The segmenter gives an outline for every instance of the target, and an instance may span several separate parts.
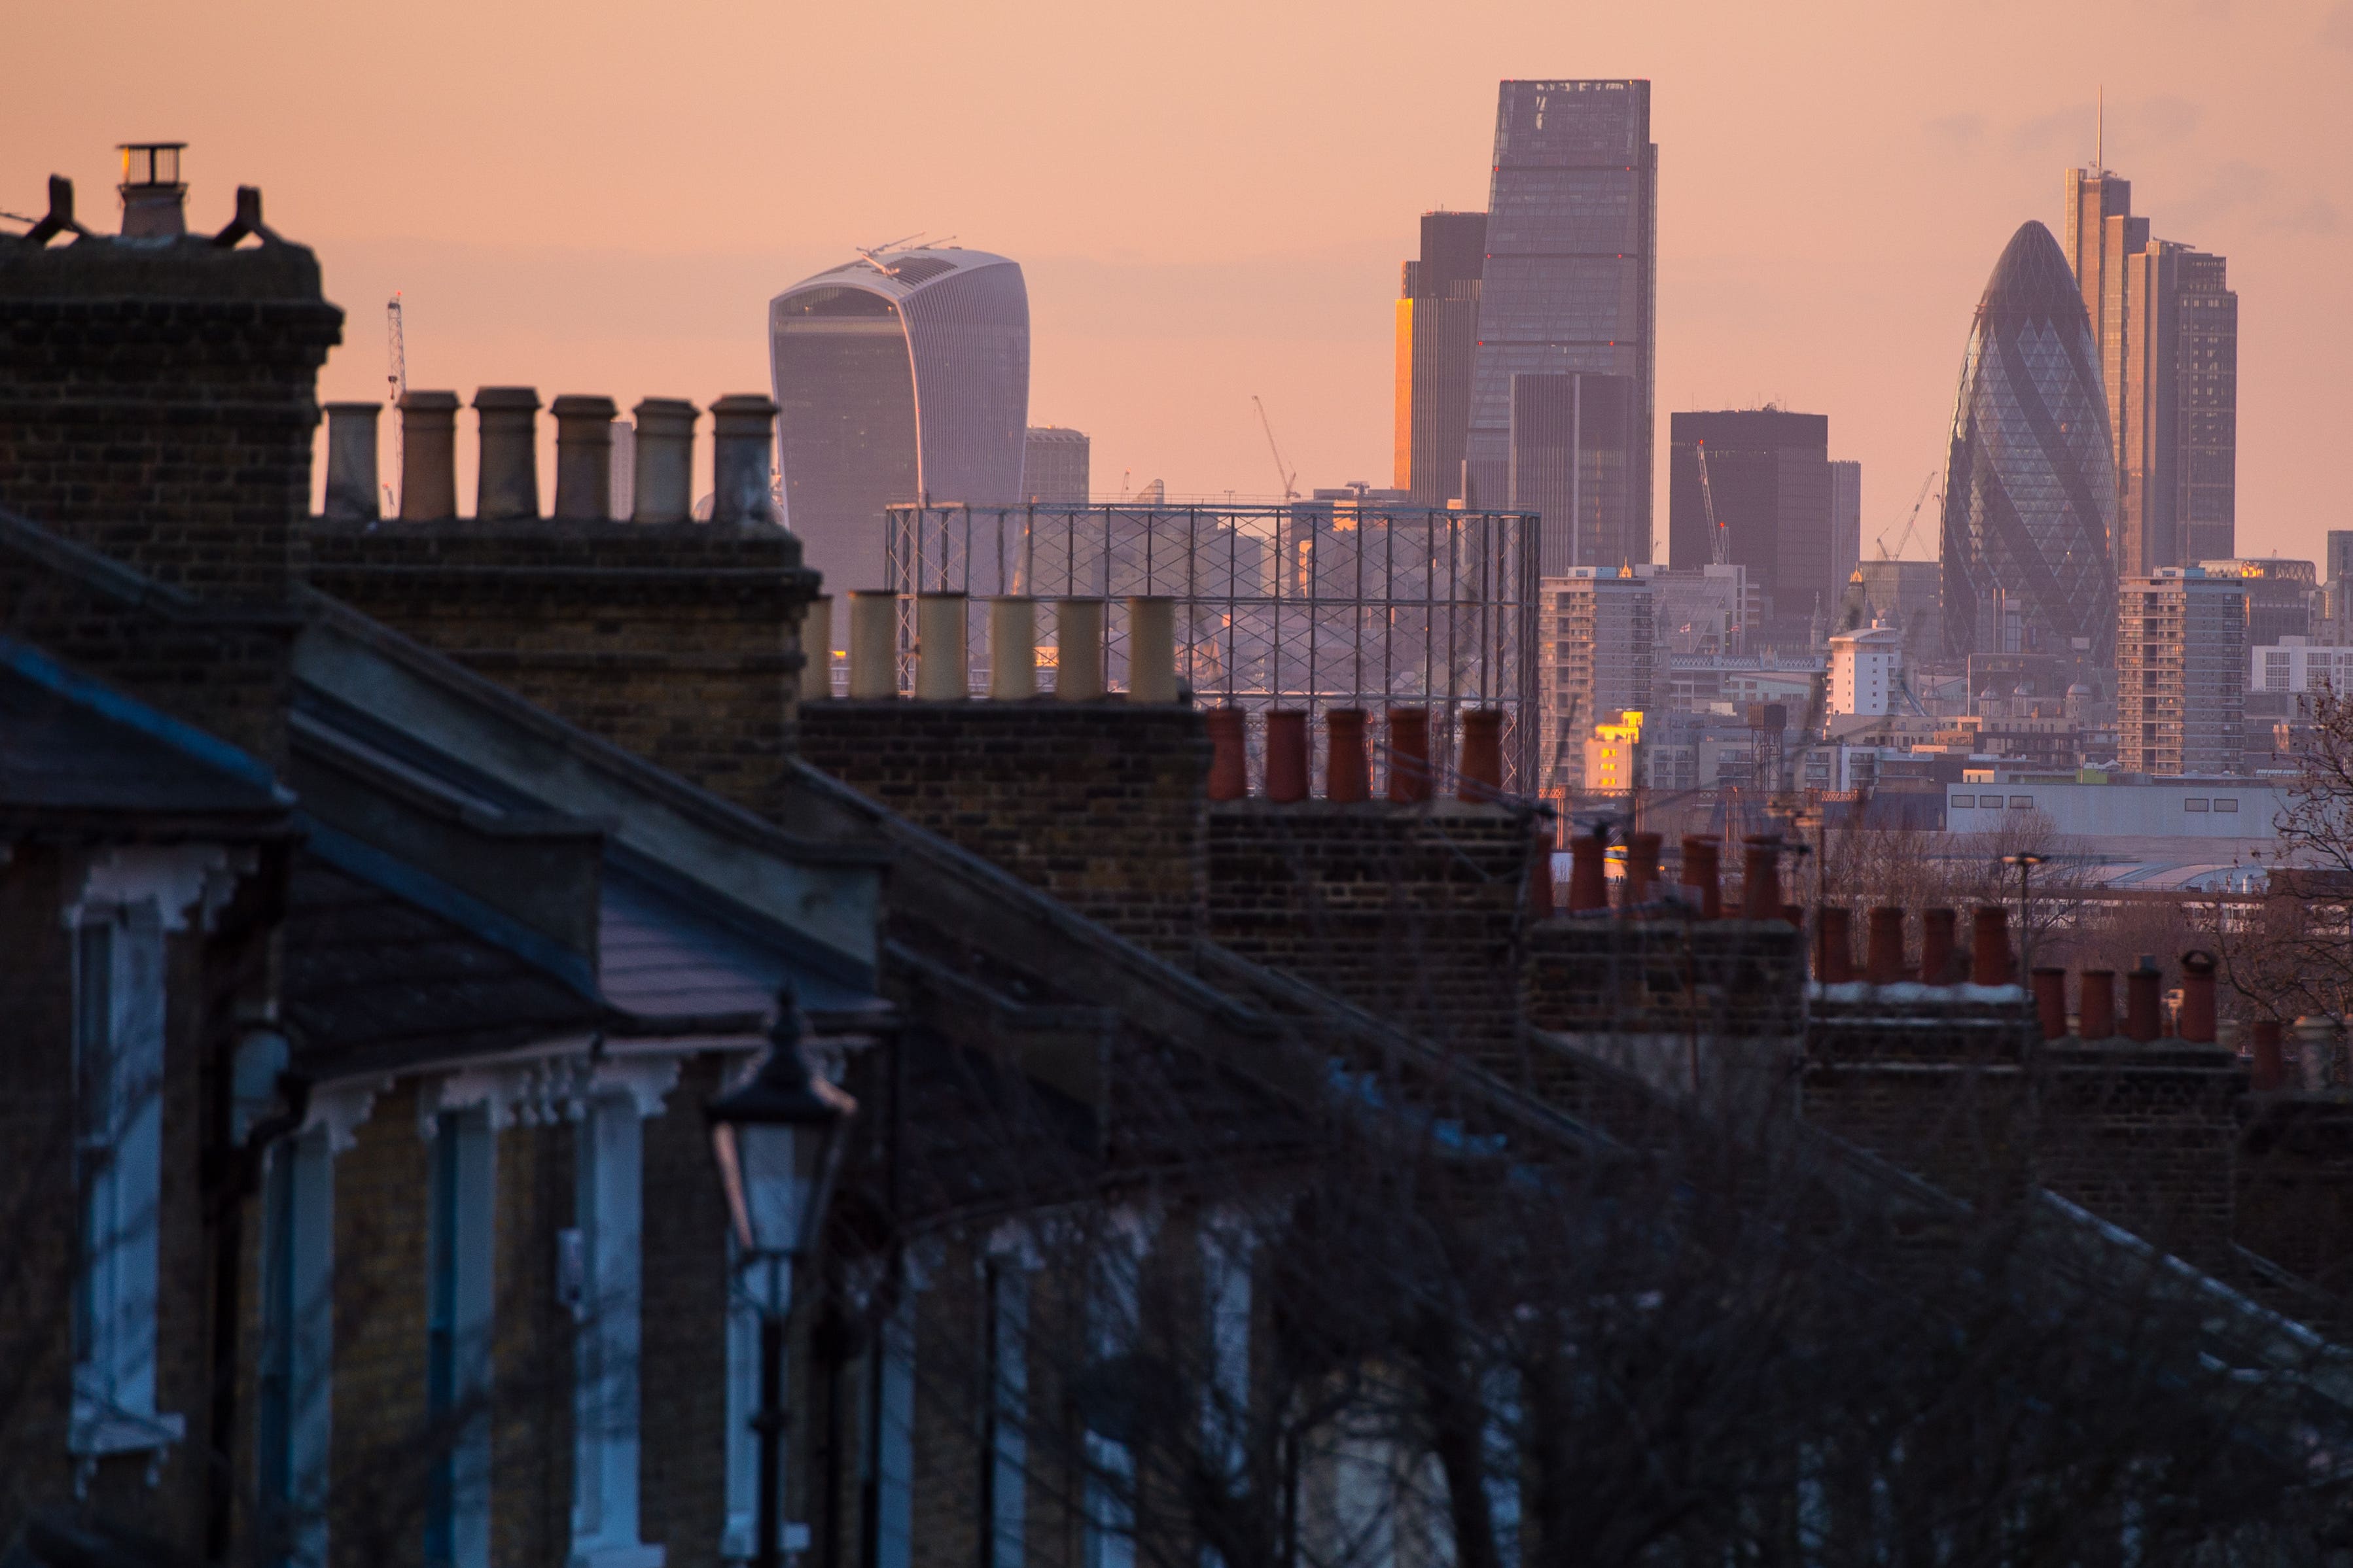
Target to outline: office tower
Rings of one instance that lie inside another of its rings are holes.
[[[1597,724],[1615,721],[1622,712],[1646,710],[1651,703],[1654,660],[1653,598],[1650,581],[1629,568],[1587,566],[1542,579],[1538,615],[1540,699],[1537,776],[1546,794],[1585,789],[1585,739]]]
[[[1472,366],[1477,342],[1487,217],[1485,213],[1436,211],[1421,215],[1419,258],[1405,261],[1396,321],[1396,422],[1393,485],[1419,504],[1437,507],[1461,496],[1463,447],[1469,418]]]
[[[2227,260],[2219,255],[2186,250],[2179,257],[2175,377],[2179,447],[2175,465],[2176,510],[2186,560],[2229,556],[2235,552],[2235,471],[2238,300],[2227,285]]]
[[[1865,627],[1834,634],[1829,640],[1827,711],[1836,715],[1884,716],[1894,710],[1898,675],[1902,665],[1901,633],[1890,627]]]
[[[2104,666],[2112,642],[2116,575],[2108,546],[2115,518],[2115,465],[2094,346],[2076,282],[2055,239],[2040,223],[2030,221],[2006,245],[1975,312],[1957,393],[1949,446],[1942,526],[1942,616],[1947,654],[2033,652],[2076,656],[2094,668]]]
[[[821,571],[832,594],[885,585],[884,508],[918,500],[1001,504],[1020,497],[1027,421],[1029,344],[1026,286],[1018,264],[988,253],[944,247],[880,252],[817,275],[775,297],[770,307],[772,363],[787,524],[802,538],[807,563]]]
[[[2326,536],[2326,577],[2323,596],[2323,637],[2332,644],[2341,645],[2353,641],[2353,530],[2329,530]]]
[[[2245,588],[2247,598],[2247,640],[2251,647],[2276,644],[2292,637],[2309,638],[2318,630],[2315,602],[2319,597],[2316,563],[2281,558],[2210,559],[2198,563],[2210,577],[2235,579]]]
[[[1845,588],[1845,574],[1834,576],[1832,483],[1826,416],[1767,408],[1759,410],[1675,413],[1671,416],[1669,539],[1671,562],[1680,569],[1712,562],[1714,546],[1699,479],[1698,442],[1705,441],[1709,485],[1717,521],[1725,532],[1731,562],[1744,565],[1764,601],[1765,625],[1751,628],[1750,642],[1791,648],[1810,645],[1814,620],[1832,615]]]
[[[2248,668],[2244,586],[2235,578],[2211,576],[2200,567],[2164,567],[2150,574],[2124,579],[2117,586],[2116,658],[2119,763],[2125,769],[2156,774],[2212,774],[2238,770]]]
[[[1632,530],[1635,488],[1629,437],[1635,420],[1633,382],[1623,376],[1593,374],[1522,374],[1513,376],[1506,508],[1540,514],[1540,575],[1558,575],[1576,566],[1614,567],[1628,563],[1624,554],[1609,559],[1611,548],[1622,549]]]
[[[1878,623],[1896,627],[1902,634],[1901,646],[1908,665],[1940,659],[1945,646],[1940,606],[1941,564],[1932,561],[1881,560],[1861,562],[1855,571],[1862,583],[1862,609],[1863,624]]]
[[[1860,561],[1861,491],[1861,463],[1855,460],[1831,460],[1830,464],[1831,583],[1842,586],[1850,580]]]
[[[1611,564],[1651,559],[1657,151],[1649,137],[1649,82],[1640,80],[1504,81],[1501,85],[1466,452],[1472,504],[1491,506],[1509,492],[1512,384],[1514,375],[1592,372],[1623,376],[1632,384],[1632,420],[1624,463],[1635,490],[1623,538],[1602,541],[1592,559]]]
[[[2116,520],[2111,549],[2119,574],[2142,574],[2163,565],[2232,555],[2235,549],[2235,422],[2237,300],[2227,286],[2227,259],[2152,237],[2149,218],[2131,214],[2131,183],[2102,168],[2069,170],[2066,176],[2066,254],[2094,337],[2116,472]]]
[[[1051,426],[1028,427],[1025,437],[1022,498],[1029,502],[1085,503],[1090,499],[1090,440],[1083,431]]]

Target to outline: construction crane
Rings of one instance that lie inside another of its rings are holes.
[[[406,388],[404,313],[401,294],[397,290],[387,304],[388,393],[386,401],[393,410],[394,449],[393,472],[402,472],[405,455],[402,424],[398,410]],[[396,503],[390,484],[384,485],[386,511],[397,516]]]
[[[1269,417],[1259,395],[1252,395],[1252,401],[1261,423],[1281,480],[1282,499],[1287,501],[1298,499],[1298,493],[1295,488],[1295,470],[1289,469],[1282,459]]]
[[[1908,546],[1915,531],[1918,515],[1936,478],[1936,471],[1932,469],[1925,478],[1909,512],[1894,550],[1891,552],[1886,544],[1884,531],[1877,537],[1875,541],[1880,560],[1899,559]]]
[[[1698,473],[1702,491],[1705,520],[1711,537],[1712,563],[1718,566],[1729,564],[1728,532],[1717,517],[1713,499],[1704,438],[1696,442]]]

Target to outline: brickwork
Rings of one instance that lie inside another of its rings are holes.
[[[852,787],[1130,939],[1166,952],[1182,952],[1203,932],[1208,889],[1204,810],[1209,749],[1199,712],[1185,707],[1040,700],[1018,702],[829,701],[811,704],[801,714],[800,744],[804,758]]]
[[[2234,1236],[2243,1247],[2339,1296],[2353,1295],[2353,1101],[2333,1095],[2295,1093],[2252,1095],[2240,1103],[2243,1127],[2235,1170]]]
[[[2032,1179],[2034,1100],[2031,1067],[2036,1038],[2032,1017],[2022,999],[1973,998],[1975,992],[1957,987],[1849,985],[1837,1000],[1818,1000],[1812,1011],[1799,1104],[1805,1120],[1897,1166],[1976,1204],[2015,1202]]]
[[[312,522],[308,532],[312,585],[517,692],[528,700],[693,783],[765,816],[776,813],[795,743],[800,620],[818,580],[801,565],[798,540],[781,528],[557,522],[454,522],[375,526]]]
[[[306,248],[280,242],[237,251],[192,238],[162,247],[90,240],[44,249],[0,247],[0,503],[165,583],[215,601],[283,601],[301,574],[298,521],[308,509],[316,370],[341,334],[342,312],[322,298],[317,260]]]
[[[2047,1042],[2039,1048],[2042,1101],[2035,1156],[2041,1184],[2103,1217],[2204,1267],[2227,1267],[2233,1226],[2238,1103],[2247,1079],[2230,1051],[2168,1038],[2144,1045],[2126,1042]]]
[[[1647,1033],[1687,1033],[1692,1030],[1744,1035],[1796,1035],[1802,1014],[1803,953],[1801,933],[1785,921],[1648,920],[1630,921],[1606,915],[1546,918],[1530,926],[1520,984],[1526,1021],[1534,1027],[1567,1032],[1609,1030]]]
[[[423,1508],[427,1464],[426,1381],[422,1374],[428,1327],[430,1145],[419,1133],[417,1086],[406,1081],[377,1096],[371,1118],[358,1128],[354,1146],[335,1157],[334,1359],[330,1469],[335,1504],[330,1519],[330,1551],[337,1568],[411,1568],[422,1560]]]
[[[1532,839],[1525,813],[1495,805],[1302,802],[1286,805],[1257,800],[1219,804],[1208,813],[1209,924],[1211,939],[1247,959],[1301,977],[1440,1043],[1493,1052],[1507,1048],[1518,1024],[1518,1001],[1510,981],[1519,958]]]

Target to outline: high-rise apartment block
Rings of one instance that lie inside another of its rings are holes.
[[[2118,587],[2116,657],[2118,700],[2118,761],[2125,769],[2156,774],[2215,774],[2240,767],[2248,664],[2244,585],[2235,578],[2213,576],[2195,566],[2160,568],[2153,574],[2124,579]]]
[[[1832,465],[1827,458],[1828,417],[1769,408],[1757,410],[1672,413],[1671,419],[1669,541],[1671,562],[1681,570],[1711,563],[1714,546],[1699,478],[1698,444],[1705,442],[1710,491],[1717,521],[1726,534],[1730,562],[1744,566],[1764,600],[1765,624],[1750,629],[1750,640],[1786,647],[1818,647],[1817,624],[1826,632],[1852,568],[1834,573],[1839,555],[1834,527]]]
[[[1420,217],[1420,257],[1404,262],[1396,323],[1396,417],[1393,485],[1419,505],[1437,506],[1461,497],[1463,446],[1469,421],[1472,372],[1476,348],[1488,215],[1479,212],[1433,211]]]
[[[1060,426],[1029,426],[1026,431],[1022,490],[1026,501],[1046,503],[1086,503],[1090,498],[1091,441],[1084,432]]]
[[[2112,547],[2117,571],[2126,576],[2234,552],[2237,299],[2227,284],[2227,259],[2151,237],[2149,218],[2131,214],[2131,183],[2104,169],[2073,169],[2066,174],[2065,248],[2095,342],[2116,471],[2117,515]]]
[[[1636,420],[1634,383],[1625,376],[1582,373],[1556,374],[1515,374],[1512,382],[1507,508],[1540,515],[1540,574],[1557,575],[1577,566],[1612,567],[1630,563],[1623,550],[1633,531],[1636,478],[1631,469],[1631,433]]]
[[[2353,642],[2353,530],[2331,530],[2326,533],[2325,574],[2322,636],[2332,644]]]
[[[1621,376],[1631,384],[1631,420],[1623,463],[1634,492],[1620,537],[1602,539],[1588,559],[1597,563],[1645,563],[1651,559],[1657,149],[1650,138],[1649,82],[1617,80],[1506,80],[1501,85],[1465,457],[1472,505],[1492,506],[1509,493],[1514,377],[1585,373]]]
[[[1628,568],[1577,567],[1561,575],[1542,578],[1538,621],[1541,699],[1538,777],[1546,794],[1584,789],[1585,739],[1598,723],[1616,721],[1624,711],[1647,710],[1651,703],[1655,651],[1652,587],[1649,580]]]

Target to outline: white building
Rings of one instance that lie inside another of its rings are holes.
[[[1894,628],[1876,626],[1837,634],[1830,639],[1828,712],[1840,715],[1884,716],[1892,710],[1901,661],[1901,634]]]
[[[2309,638],[2290,636],[2274,644],[2251,648],[2247,689],[2251,692],[2314,692],[2327,689],[2341,695],[2353,690],[2353,647],[2317,646]]]

